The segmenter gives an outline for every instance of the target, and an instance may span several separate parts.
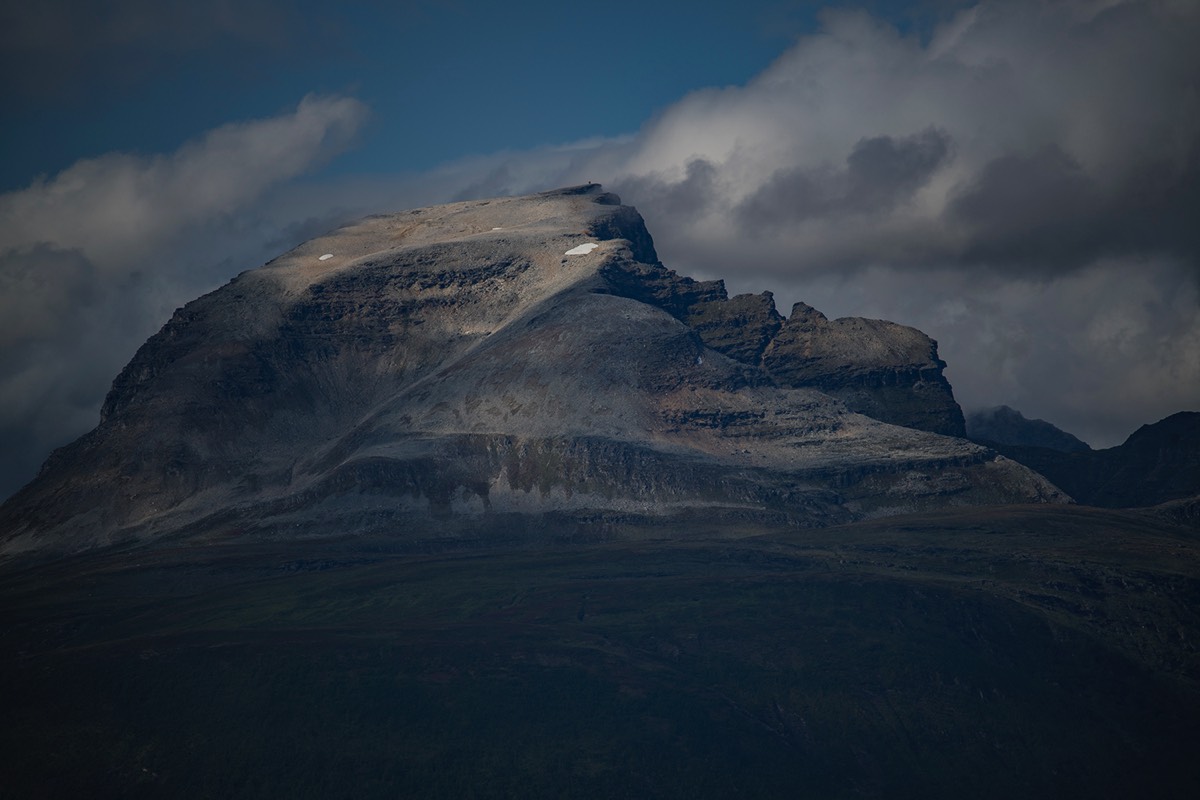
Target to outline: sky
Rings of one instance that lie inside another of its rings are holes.
[[[94,427],[112,378],[176,307],[311,237],[359,216],[469,198],[528,193],[589,181],[601,182],[643,213],[664,264],[685,275],[724,279],[731,293],[773,291],[782,314],[802,300],[833,316],[881,317],[920,328],[937,339],[956,397],[966,410],[1006,404],[1062,427],[1098,448],[1116,445],[1141,425],[1200,405],[1200,52],[1200,4],[1189,0],[912,0],[908,2],[559,2],[191,0],[0,0],[0,498],[32,478],[50,451]]]

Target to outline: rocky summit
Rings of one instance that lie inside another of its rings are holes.
[[[115,379],[97,428],[52,455],[37,478],[0,509],[4,552],[80,550],[122,541],[383,533],[413,540],[569,528],[573,524],[690,518],[819,526],[939,507],[1067,500],[1040,475],[962,437],[964,423],[931,338],[914,329],[873,319],[829,319],[802,303],[780,316],[769,293],[729,297],[721,281],[693,281],[662,266],[640,214],[594,184],[523,197],[466,202],[367,218],[302,245],[179,309]]]

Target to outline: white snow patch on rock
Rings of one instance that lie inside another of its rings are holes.
[[[586,243],[565,251],[564,255],[581,255],[589,253],[600,246],[596,243]]]
[[[321,261],[325,261],[332,258],[334,254],[328,253],[320,256],[319,259]]]

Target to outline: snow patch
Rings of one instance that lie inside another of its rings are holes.
[[[334,254],[328,253],[320,256],[318,260],[321,261],[325,261],[332,258]]]
[[[600,246],[596,243],[586,243],[565,251],[564,255],[581,255],[589,253]]]

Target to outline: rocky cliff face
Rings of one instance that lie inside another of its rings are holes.
[[[983,447],[936,433],[961,433],[962,421],[931,340],[911,328],[870,320],[829,320],[804,305],[783,321],[769,294],[728,298],[721,282],[694,282],[661,266],[640,215],[594,185],[526,197],[462,203],[366,219],[299,247],[180,309],[115,379],[98,428],[53,455],[37,479],[0,508],[5,553],[44,547],[70,551],[123,540],[184,537],[332,535],[380,530],[411,538],[561,526],[577,521],[686,516],[818,524],[947,505],[1062,500],[1064,496],[1043,478]]]
[[[842,400],[850,410],[890,423],[951,436],[965,437],[964,417],[942,372],[947,364],[938,358],[936,342],[918,330],[886,321],[857,318],[829,319],[805,303],[796,304],[787,320],[777,312],[771,292],[728,298],[722,281],[697,282],[656,264],[613,264],[604,276],[612,288],[625,296],[662,308],[693,329],[706,346],[746,365],[760,368],[779,387],[814,388]]]
[[[938,358],[936,343],[919,330],[886,321],[846,317],[831,321],[814,308],[799,302],[763,355],[763,368],[784,386],[817,388],[844,401],[851,410],[891,423],[953,436],[965,436],[964,417],[942,372],[946,364]]]

